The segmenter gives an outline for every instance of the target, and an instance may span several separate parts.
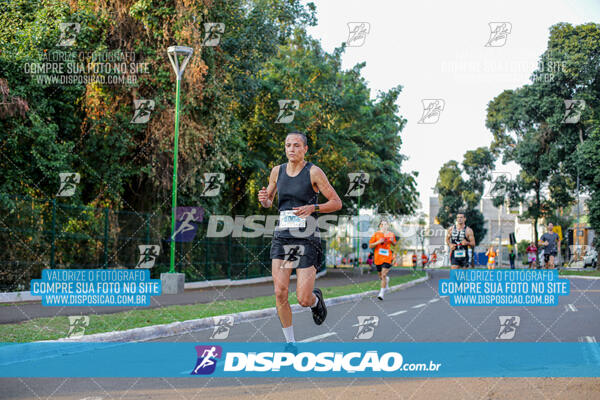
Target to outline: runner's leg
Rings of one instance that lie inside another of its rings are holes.
[[[281,268],[285,260],[277,259],[272,259],[272,275],[276,300],[276,308],[287,341],[293,341],[292,313],[288,299],[289,282],[292,269],[290,268]],[[291,331],[291,340],[288,337]]]
[[[313,307],[317,298],[313,292],[316,276],[316,270],[313,266],[305,268],[298,268],[296,271],[297,279],[297,283],[296,292],[298,303],[303,307]]]
[[[381,287],[383,289],[387,288],[387,276],[389,269],[390,268],[382,268],[381,274],[382,278]]]

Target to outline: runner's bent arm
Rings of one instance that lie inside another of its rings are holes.
[[[451,251],[455,249],[456,245],[450,242],[452,231],[452,227],[450,227],[449,229],[448,227],[446,238],[446,244],[450,247]]]
[[[277,179],[279,172],[279,166],[275,166],[271,171],[269,178],[269,183],[267,188],[263,187],[263,188],[259,190],[258,197],[260,203],[263,207],[268,208],[272,206],[277,187]]]
[[[320,213],[329,213],[334,212],[342,208],[342,204],[341,200],[333,187],[332,187],[323,171],[318,166],[313,166],[310,170],[310,176],[312,184],[317,186],[318,191],[322,193],[328,201],[319,205]],[[315,211],[315,206],[312,204],[299,207],[295,207],[292,209],[297,210],[295,214],[300,217],[307,217]]]
[[[471,228],[467,228],[466,233],[466,239],[468,240],[468,244],[467,245],[472,247],[474,248],[476,244],[475,242],[473,230]]]
[[[382,238],[376,241],[373,240],[375,235],[373,235],[370,240],[369,243],[369,248],[374,248],[378,245],[384,242],[384,239]]]

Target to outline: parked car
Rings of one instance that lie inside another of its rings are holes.
[[[597,265],[597,256],[598,256],[597,252],[594,248],[590,248],[586,253],[583,259],[584,263],[584,268],[589,266],[592,267],[596,267]]]

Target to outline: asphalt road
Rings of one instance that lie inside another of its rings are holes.
[[[500,316],[518,316],[521,320],[511,341],[530,342],[563,342],[594,341],[600,338],[600,280],[571,279],[570,295],[561,297],[558,307],[455,307],[450,305],[447,298],[440,298],[437,294],[438,280],[449,275],[446,271],[433,271],[431,280],[408,289],[388,294],[383,302],[373,298],[366,298],[358,302],[342,304],[330,307],[327,321],[321,326],[315,326],[309,310],[294,314],[295,339],[309,341],[348,341],[449,342],[483,342],[504,341],[498,338],[501,327]],[[17,398],[88,399],[144,399],[255,398],[272,397],[277,399],[309,396],[320,398],[337,398],[341,397],[372,398],[374,394],[390,393],[385,397],[440,398],[564,398],[567,387],[575,385],[570,398],[592,398],[600,392],[597,379],[567,379],[563,381],[550,378],[379,379],[215,379],[178,378],[170,379],[4,379],[0,380],[0,398]],[[224,342],[259,342],[282,341],[283,337],[278,319],[274,317],[234,324]],[[211,341],[212,329],[160,339],[161,341],[202,342]],[[378,323],[369,339],[357,339],[359,317],[378,316]]]
[[[114,307],[108,306],[54,307],[42,306],[41,301],[12,303],[0,305],[0,324],[21,322],[37,318],[58,316],[108,314],[122,312],[133,309],[158,308],[176,305],[184,305],[208,303],[221,300],[236,300],[262,296],[268,296],[273,295],[273,282],[264,282],[251,285],[239,285],[186,290],[183,294],[164,294],[160,296],[152,296],[150,305],[146,307],[134,306],[130,307],[124,306]],[[374,273],[355,274],[350,269],[329,269],[325,275],[317,279],[317,286],[321,287],[342,286],[376,279]],[[410,269],[393,270],[396,275],[410,274]],[[295,291],[296,279],[290,281],[290,291]]]

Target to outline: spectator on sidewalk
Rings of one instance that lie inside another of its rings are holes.
[[[371,272],[375,270],[374,264],[373,261],[373,253],[369,253],[366,263],[367,263],[369,267],[369,271]]]
[[[509,254],[510,266],[511,269],[515,269],[515,260],[516,256],[514,251],[514,247],[513,249],[512,247]]]
[[[532,241],[530,243],[526,250],[528,258],[529,269],[530,268],[535,268],[534,263],[536,262],[536,258],[537,248]]]

